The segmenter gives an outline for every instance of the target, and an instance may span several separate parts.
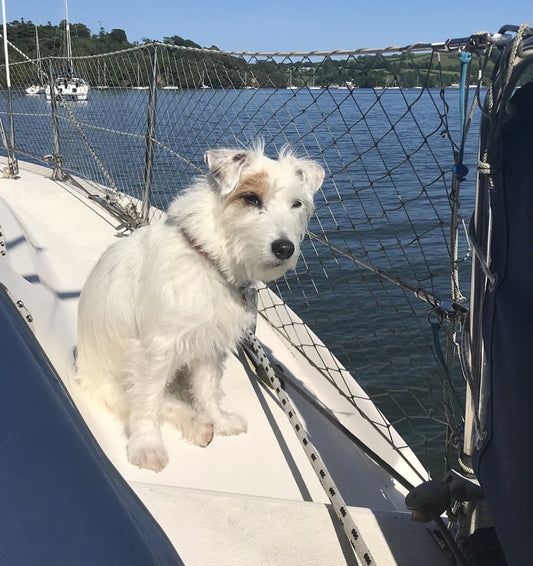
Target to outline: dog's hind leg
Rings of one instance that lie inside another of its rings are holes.
[[[90,374],[79,372],[76,374],[75,379],[79,386],[89,395],[105,406],[111,411],[124,420],[127,416],[127,401],[125,393],[119,382],[113,374],[105,373],[105,369],[95,369]]]
[[[246,432],[247,426],[243,418],[236,414],[223,411],[220,406],[220,401],[223,395],[220,385],[222,376],[223,358],[210,362],[197,362],[191,366],[190,379],[191,388],[193,395],[193,402],[199,413],[204,413],[209,416],[214,426],[214,430],[215,434],[230,436],[240,434]]]
[[[159,423],[162,404],[166,384],[174,369],[166,351],[152,344],[147,348],[143,347],[136,340],[132,340],[129,351],[128,387],[127,392],[129,403],[129,412],[127,422],[127,431],[128,437],[127,450],[128,460],[133,464],[143,468],[151,469],[157,472],[162,470],[168,464],[168,455],[162,439]]]
[[[116,362],[116,351],[121,349],[114,342],[113,346],[107,341],[102,330],[98,340],[94,333],[80,329],[76,361],[76,372],[74,379],[83,390],[92,397],[105,405],[109,409],[122,418],[127,415],[127,401],[120,379],[122,361]]]
[[[181,431],[183,438],[196,445],[202,447],[206,447],[212,440],[214,433],[214,428],[211,419],[206,415],[199,413],[192,407],[185,402],[173,396],[166,394],[163,399],[161,415],[163,419],[174,425]]]

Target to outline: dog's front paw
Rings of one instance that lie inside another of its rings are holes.
[[[186,425],[188,426],[182,425],[182,434],[185,439],[194,444],[201,447],[207,447],[213,439],[214,433],[214,426],[212,420],[205,416],[201,415],[197,415]]]
[[[227,436],[236,435],[247,432],[247,425],[243,418],[236,414],[223,412],[214,422],[214,426],[215,434]]]
[[[168,463],[168,455],[165,447],[162,442],[148,442],[144,438],[132,438],[128,441],[127,450],[127,455],[129,462],[141,468],[154,470],[155,472],[159,472],[165,468]]]

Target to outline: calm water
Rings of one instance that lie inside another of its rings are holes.
[[[453,146],[459,143],[459,90],[447,89],[444,103],[439,90],[403,90],[379,91],[360,89],[350,92],[345,90],[297,91],[253,90],[231,91],[158,91],[153,189],[154,203],[161,207],[203,167],[202,152],[211,147],[244,144],[261,137],[272,155],[286,142],[324,164],[327,179],[316,199],[316,212],[309,229],[326,243],[306,241],[298,271],[273,286],[313,328],[360,381],[423,458],[434,469],[443,447],[442,375],[435,361],[431,322],[435,323],[428,305],[345,256],[353,256],[445,299],[450,296],[448,234]],[[106,177],[91,155],[93,150],[118,188],[140,197],[143,180],[148,91],[91,90],[89,101],[58,109],[65,167],[106,184]],[[54,151],[49,105],[43,98],[14,94],[17,145],[38,159]],[[461,215],[467,220],[473,209],[479,111],[465,148],[465,162],[472,171],[461,186]],[[468,295],[469,266],[467,261],[461,266],[464,295]],[[459,256],[468,255],[466,240],[461,237]],[[73,116],[80,126],[72,126]]]

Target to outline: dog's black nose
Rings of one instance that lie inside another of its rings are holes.
[[[294,245],[291,241],[283,239],[278,239],[273,242],[271,246],[272,250],[274,254],[278,259],[285,260],[289,258],[293,255],[295,249]]]

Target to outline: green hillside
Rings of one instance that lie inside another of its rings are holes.
[[[460,81],[460,67],[457,52],[439,54],[433,53],[375,54],[338,58],[325,58],[319,62],[299,59],[293,63],[287,57],[281,62],[271,59],[260,58],[249,64],[241,58],[229,56],[219,56],[210,61],[211,65],[224,67],[224,73],[220,73],[220,77],[229,77],[215,87],[229,87],[256,86],[281,88],[288,87],[345,85],[370,88],[390,86],[405,87],[425,86],[430,87],[449,86]],[[108,32],[102,28],[94,35],[86,25],[73,22],[70,26],[74,56],[92,55],[122,50],[139,44],[129,42],[125,30],[115,29]],[[65,20],[56,25],[49,24],[38,26],[39,44],[42,57],[65,55]],[[35,25],[30,21],[18,20],[8,23],[8,39],[30,58],[36,58],[36,46]],[[188,47],[201,47],[194,41],[175,35],[163,38],[162,43]],[[480,62],[474,54],[471,76],[475,78]],[[156,38],[143,38],[143,43],[150,43]],[[218,50],[215,45],[208,48]]]

